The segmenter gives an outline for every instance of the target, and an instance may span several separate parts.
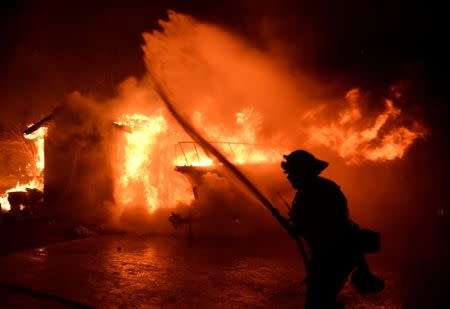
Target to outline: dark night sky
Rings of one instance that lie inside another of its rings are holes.
[[[446,22],[437,12],[442,11],[438,7],[406,1],[293,1],[220,0],[216,1],[183,0],[149,1],[136,0],[118,1],[58,1],[54,0],[32,1],[2,1],[0,28],[1,39],[0,64],[0,100],[5,114],[11,113],[18,117],[35,119],[38,110],[45,113],[68,93],[75,90],[100,96],[112,96],[117,83],[127,76],[143,75],[144,69],[140,47],[142,42],[141,33],[156,28],[158,18],[165,18],[167,9],[188,13],[201,19],[217,23],[242,35],[260,49],[265,49],[275,38],[288,51],[294,65],[315,78],[323,81],[342,80],[345,88],[356,86],[374,90],[381,88],[401,79],[413,79],[415,87],[415,102],[420,102],[421,111],[433,130],[445,135],[448,116],[447,97],[447,53],[445,48]],[[35,106],[30,113],[28,106]]]

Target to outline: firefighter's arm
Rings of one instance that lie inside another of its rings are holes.
[[[276,218],[282,227],[287,231],[290,236],[294,238],[298,236],[298,234],[296,230],[293,225],[289,219],[281,215],[278,209],[274,208],[272,211],[273,216],[276,217]]]

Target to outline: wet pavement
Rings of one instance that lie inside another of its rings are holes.
[[[215,241],[188,240],[182,237],[162,236],[111,235],[86,238],[55,244],[0,257],[0,308],[71,308],[74,304],[64,303],[65,300],[100,308],[303,308],[306,288],[298,284],[305,274],[294,243],[288,240],[263,242],[227,240]],[[346,308],[401,308],[404,301],[404,282],[400,274],[375,266],[374,271],[386,279],[386,289],[378,294],[361,297],[350,285],[346,285],[339,298],[346,302]]]

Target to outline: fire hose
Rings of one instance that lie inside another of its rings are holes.
[[[301,239],[294,231],[288,219],[282,216],[277,208],[272,205],[272,204],[249,179],[214,146],[207,141],[176,109],[168,94],[158,81],[154,73],[149,66],[148,68],[149,76],[153,83],[155,90],[162,100],[170,113],[192,139],[199,144],[206,153],[214,157],[244,185],[268,211],[270,211],[273,216],[295,241],[298,248],[299,248],[307,275],[309,270],[309,262],[304,245]],[[301,281],[302,284],[306,282],[307,277]]]

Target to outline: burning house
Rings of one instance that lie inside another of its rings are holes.
[[[365,247],[367,252],[382,250],[364,260],[358,252],[356,271],[369,264],[373,273],[385,280],[385,290],[360,296],[350,283],[345,285],[340,296],[348,308],[450,308],[433,304],[448,293],[449,249],[448,88],[434,73],[446,75],[439,53],[446,54],[431,22],[437,20],[426,6],[403,2],[239,1],[143,1],[88,3],[47,0],[36,2],[16,1],[1,11],[0,97],[0,307],[52,307],[54,301],[78,307],[235,308],[300,308],[313,292],[314,275],[330,270],[322,262],[338,263],[372,234],[372,248]],[[317,160],[297,165],[283,154],[312,154]],[[316,165],[313,175],[303,175],[302,167]],[[304,277],[309,287],[297,284]]]
[[[132,207],[138,204],[150,215],[159,209],[175,210],[179,204],[188,206],[199,197],[199,189],[209,174],[224,180],[227,176],[226,169],[215,163],[195,141],[177,141],[182,134],[168,128],[168,122],[161,110],[156,110],[153,115],[147,116],[143,114],[125,114],[115,120],[103,113],[101,108],[74,93],[66,103],[59,106],[50,114],[24,130],[24,137],[35,141],[35,155],[29,166],[36,164],[37,176],[29,183],[18,186],[5,192],[3,201],[7,201],[14,207],[2,207],[12,215],[19,215],[18,208],[29,209],[37,208],[36,198],[40,198],[38,207],[48,215],[65,220],[89,224],[107,223],[116,212],[127,212],[127,207]],[[272,151],[263,150],[262,145],[240,142],[235,138],[229,142],[214,142],[234,163],[244,167],[258,168],[276,162],[279,155]],[[248,111],[244,111],[236,114],[236,124],[246,126],[242,134],[254,136],[253,129],[242,121]]]
[[[265,187],[265,193],[273,199],[281,191],[286,192],[286,181],[273,176],[265,177],[255,172],[269,166],[275,175],[282,155],[300,144],[328,154],[333,152],[348,165],[364,162],[385,162],[402,158],[409,147],[426,135],[426,130],[417,122],[402,118],[402,110],[398,107],[404,99],[401,85],[391,86],[377,111],[366,114],[364,108],[369,99],[365,93],[356,88],[349,90],[343,97],[330,102],[316,101],[312,89],[321,88],[314,81],[294,77],[277,62],[220,28],[199,22],[185,15],[169,12],[169,21],[161,22],[161,31],[144,35],[143,50],[148,71],[166,87],[193,127],[198,128],[209,142],[222,152],[231,162],[239,166]],[[26,192],[26,188],[34,188],[43,193],[44,203],[52,214],[76,221],[89,222],[119,221],[128,216],[141,218],[154,216],[159,212],[166,212],[182,205],[198,204],[199,190],[207,178],[224,178],[228,170],[190,138],[165,108],[149,76],[140,79],[128,78],[118,88],[117,97],[101,103],[75,92],[49,116],[36,123],[24,132],[36,143],[32,163],[32,184],[6,190],[2,197],[2,208],[7,212],[10,195],[17,208],[25,193],[8,194],[13,191]],[[241,81],[235,72],[242,72],[251,77],[246,84]],[[282,108],[274,108],[274,102],[281,102]],[[232,190],[224,185],[226,191]]]

